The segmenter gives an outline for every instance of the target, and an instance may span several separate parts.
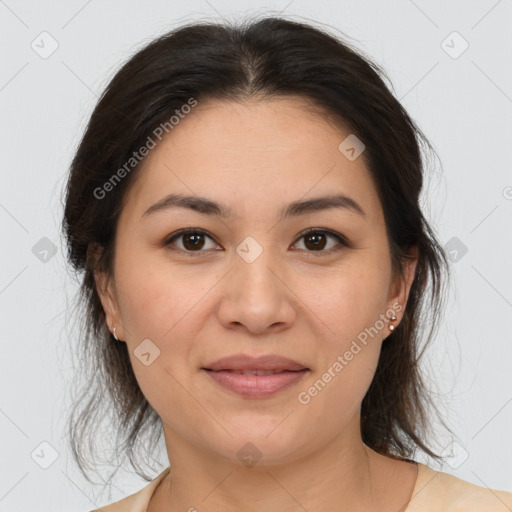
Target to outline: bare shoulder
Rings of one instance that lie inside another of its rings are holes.
[[[110,504],[102,506],[99,508],[89,512],[129,512],[134,510],[134,495],[130,495],[120,500]]]
[[[152,497],[156,489],[170,471],[170,466],[167,466],[158,476],[148,483],[138,491],[118,501],[101,507],[90,512],[145,512]]]
[[[443,472],[434,470],[425,465],[420,464],[418,478],[407,512],[417,512],[431,510],[450,512],[508,512],[512,511],[512,493],[474,484]]]
[[[143,494],[139,492],[126,497],[118,501],[102,506],[97,509],[90,511],[93,512],[144,512],[146,503],[149,498],[146,498]]]
[[[447,493],[451,493],[456,500],[456,504],[463,509],[469,511],[503,512],[512,511],[512,493],[474,484],[453,476],[446,473],[440,472],[439,477],[441,484]]]

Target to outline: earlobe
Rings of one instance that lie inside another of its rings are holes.
[[[409,258],[403,259],[402,263],[403,275],[398,276],[396,279],[389,298],[389,306],[399,313],[402,312],[399,316],[398,322],[399,324],[407,303],[411,287],[415,277],[418,260],[418,249],[416,246],[411,249]],[[397,322],[393,328],[389,328],[392,330],[398,326]],[[397,309],[396,305],[400,305],[399,309]],[[397,321],[396,317],[393,318]]]

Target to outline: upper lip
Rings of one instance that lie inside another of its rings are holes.
[[[307,367],[291,359],[276,355],[268,355],[257,357],[253,357],[243,354],[239,354],[222,358],[203,367],[204,369],[216,371],[227,370],[265,370],[288,371],[298,371],[308,369]]]

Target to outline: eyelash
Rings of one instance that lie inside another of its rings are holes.
[[[337,239],[339,243],[339,245],[327,250],[312,251],[306,250],[305,251],[315,256],[329,255],[344,248],[352,247],[350,243],[343,235],[330,230],[318,228],[312,228],[301,233],[293,245],[294,245],[301,239],[311,234],[324,234]],[[205,231],[198,228],[185,228],[174,233],[164,241],[164,246],[169,246],[177,239],[188,234],[197,234],[204,235],[216,243],[218,243]],[[194,257],[202,253],[209,252],[206,250],[191,251],[186,249],[176,248],[178,249],[171,249],[183,252],[190,256]]]

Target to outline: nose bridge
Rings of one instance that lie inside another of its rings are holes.
[[[294,310],[288,288],[283,283],[284,279],[280,276],[282,267],[277,252],[259,242],[254,237],[247,237],[236,248],[236,253],[232,270],[224,291],[221,305],[219,311],[219,319],[226,327],[241,324],[254,333],[264,331],[268,326],[277,325],[283,327],[290,324],[294,317]]]
[[[235,272],[241,276],[241,284],[245,286],[246,290],[250,294],[264,292],[273,295],[277,292],[274,272],[278,271],[279,263],[278,259],[269,244],[263,245],[264,241],[260,242],[251,236],[247,236],[236,248],[237,258],[235,258]]]

